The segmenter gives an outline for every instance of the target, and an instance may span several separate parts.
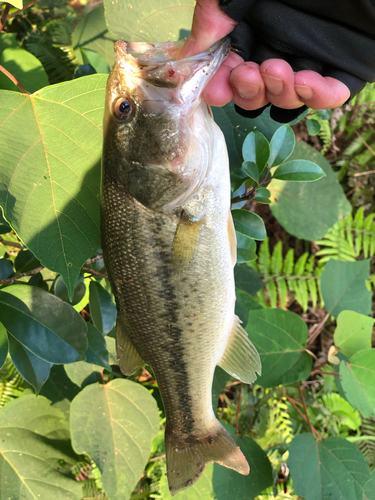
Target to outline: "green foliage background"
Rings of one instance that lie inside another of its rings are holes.
[[[120,37],[135,41],[166,41],[188,36],[194,7],[194,0],[139,0],[127,3],[106,0],[95,8],[83,1],[41,0],[23,11],[21,1],[2,4],[2,21],[9,17],[0,35],[0,64],[27,90],[23,91],[0,71],[0,204],[3,214],[0,221],[0,498],[115,499],[170,498],[166,478],[163,434],[165,419],[163,404],[151,368],[126,379],[117,366],[114,335],[116,309],[101,255],[99,215],[100,165],[105,82],[114,59],[113,41]],[[238,242],[236,274],[237,312],[260,354],[264,370],[254,386],[243,386],[217,367],[213,387],[214,409],[249,460],[251,475],[245,476],[211,463],[195,486],[174,496],[179,500],[242,500],[303,497],[307,500],[375,500],[375,352],[372,334],[373,257],[375,253],[374,184],[369,173],[375,164],[371,142],[374,138],[374,88],[369,85],[339,117],[326,111],[311,112],[303,122],[311,145],[316,134],[327,152],[341,133],[349,140],[341,159],[325,156],[305,142],[295,142],[295,128],[272,121],[267,111],[253,121],[238,116],[231,104],[213,110],[215,119],[225,134],[230,160],[234,220]]]

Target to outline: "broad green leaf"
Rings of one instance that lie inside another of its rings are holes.
[[[260,187],[256,189],[256,196],[264,197],[265,198],[269,198],[271,195],[270,191],[268,189],[263,187]]]
[[[249,437],[236,435],[235,430],[232,426],[226,424],[225,427],[230,433],[245,456],[250,466],[250,472],[249,476],[239,475],[236,471],[214,464],[213,480],[213,487],[217,500],[240,499],[253,499],[258,495],[266,488],[272,485],[273,481],[272,468],[266,454],[255,441]]]
[[[311,136],[315,136],[316,135],[320,132],[321,128],[320,122],[314,119],[307,119],[306,122],[308,132]]]
[[[83,63],[86,64],[90,64],[94,68],[97,73],[109,73],[110,69],[109,65],[104,56],[92,50],[88,49],[80,48],[80,51],[82,55]]]
[[[154,0],[151,2],[148,0],[138,0],[124,4],[121,0],[104,0],[105,14],[108,29],[120,39],[131,41],[144,42],[163,42],[167,40],[175,41],[179,39],[181,30],[187,32],[191,29],[194,6],[194,0]]]
[[[17,40],[17,33],[1,33],[0,40],[0,52],[2,52],[7,48],[16,48],[20,46],[19,42]]]
[[[257,256],[256,251],[256,245],[255,241],[251,238],[246,237],[239,233],[236,233],[237,243],[237,263],[243,263],[256,260]]]
[[[32,54],[26,50],[19,47],[20,48],[8,48],[3,51],[1,57],[1,65],[13,75],[24,87],[28,91],[32,93],[50,84],[49,83],[48,77],[40,61]],[[20,92],[19,88],[3,73],[0,73],[0,88],[3,89]]]
[[[87,332],[89,345],[85,354],[87,363],[90,363],[104,367],[111,371],[111,368],[109,364],[108,351],[106,345],[106,340],[103,336],[101,332],[93,325],[91,323],[87,323]]]
[[[232,214],[233,220],[236,231],[246,237],[251,238],[257,240],[264,240],[267,235],[264,223],[261,217],[254,213],[247,210],[237,209],[233,209]]]
[[[253,268],[246,265],[239,265],[237,264],[234,269],[234,274],[236,287],[254,296],[256,295],[258,291],[264,287],[264,283],[261,278],[257,271],[256,272]]]
[[[22,9],[23,7],[23,0],[11,0],[7,2],[6,2],[13,6],[17,9]]]
[[[87,335],[86,324],[80,315],[70,306],[53,295],[38,288],[24,285],[13,285],[0,290],[0,309],[1,321],[9,332],[28,349],[37,356],[50,363],[68,363],[84,359],[84,355],[87,348]]]
[[[293,152],[295,145],[295,135],[292,129],[289,124],[285,124],[276,130],[276,132],[274,133],[270,142],[270,156],[268,162],[270,167],[274,167],[279,165],[288,159]]]
[[[199,480],[195,484],[188,488],[179,492],[173,496],[170,495],[167,477],[163,474],[160,481],[160,491],[163,500],[216,500],[212,482],[214,469],[214,464],[209,463]]]
[[[0,279],[7,279],[10,275],[14,273],[13,267],[11,262],[8,260],[4,258],[1,258],[0,261]]]
[[[375,500],[375,470],[373,470],[370,476],[370,478],[366,483],[364,487],[364,495],[363,500]]]
[[[51,500],[80,500],[82,496],[82,486],[75,479],[71,471],[72,467],[80,460],[72,450],[69,439],[69,425],[62,412],[51,407],[49,401],[44,398],[28,395],[14,400],[6,405],[0,413],[0,499]]]
[[[245,327],[248,321],[249,312],[250,310],[263,309],[262,305],[254,299],[254,297],[245,291],[238,288],[236,288],[235,314],[239,317],[243,324],[242,326]]]
[[[70,305],[74,306],[81,302],[86,293],[86,284],[84,280],[83,276],[79,276],[74,286],[73,295],[72,300],[69,300],[69,293],[67,288],[61,276],[55,281],[54,287],[54,291],[55,295],[65,302],[69,303]]]
[[[107,290],[102,287],[101,284],[95,281],[90,281],[90,311],[92,320],[97,329],[106,335],[111,331],[115,324],[117,315],[116,306]]]
[[[322,178],[326,176],[323,170],[316,164],[310,161],[304,160],[292,160],[282,164],[277,168],[273,174],[273,178],[286,181],[301,182],[310,182],[315,181]]]
[[[6,360],[8,353],[9,348],[8,341],[7,333],[5,328],[3,324],[1,322],[0,325],[0,369],[4,364]]]
[[[19,342],[12,335],[8,333],[9,351],[12,361],[15,366],[24,379],[34,387],[37,393],[38,393],[48,378],[52,364],[47,362],[36,356]]]
[[[40,391],[40,395],[49,399],[53,407],[61,410],[68,418],[70,411],[70,403],[80,390],[78,386],[71,382],[66,373],[63,365],[55,365],[51,368],[50,375]]]
[[[34,269],[40,266],[40,262],[38,261],[30,250],[25,249],[20,251],[17,255],[14,262],[14,266],[17,273],[23,273]]]
[[[337,327],[334,334],[334,342],[341,352],[349,358],[357,352],[363,349],[371,348],[372,327],[375,321],[373,318],[359,314],[353,311],[342,311],[337,318]]]
[[[307,378],[310,374],[312,363],[312,358],[305,350],[308,337],[308,332],[306,324],[297,314],[279,309],[250,310],[246,330],[249,337],[259,352],[262,364],[262,375],[257,378],[257,383],[266,388],[293,383]]]
[[[309,160],[319,165],[325,173],[325,177],[313,183],[296,183],[277,180],[273,180],[268,187],[272,194],[272,200],[271,209],[273,214],[286,231],[298,238],[314,241],[323,237],[329,228],[335,224],[339,218],[348,214],[352,208],[345,195],[330,164],[325,160],[323,156],[305,143],[297,142],[290,160]]]
[[[79,453],[88,453],[101,471],[101,479],[104,489],[111,500],[128,500],[134,488],[142,475],[150,453],[153,439],[159,431],[159,414],[156,402],[147,389],[129,380],[117,379],[103,385],[91,385],[84,388],[72,402],[71,411],[71,427],[73,448]]]
[[[252,162],[256,164],[260,173],[262,172],[266,165],[270,155],[270,146],[268,141],[264,135],[258,131],[255,131],[248,134],[243,144],[242,151],[243,156],[244,160]]]
[[[351,405],[356,408],[366,417],[375,417],[375,349],[370,348],[359,351],[351,357],[349,362],[342,361],[340,364],[340,380],[346,396]]]
[[[214,411],[216,412],[218,406],[218,402],[219,396],[224,390],[228,381],[234,379],[220,367],[216,365],[212,386],[212,400]]]
[[[255,181],[258,186],[259,183],[259,172],[258,167],[256,163],[252,161],[244,161],[242,164],[242,169],[248,177],[254,181]]]
[[[364,486],[370,477],[370,471],[364,457],[355,445],[344,439],[331,437],[323,441],[315,441],[313,434],[300,434],[291,441],[289,452],[289,465],[295,493],[307,500],[362,500]]]
[[[271,199],[258,196],[255,196],[253,200],[254,201],[258,203],[267,204],[271,204]]]
[[[46,267],[61,274],[71,297],[82,265],[100,247],[99,205],[100,163],[102,136],[102,123],[106,76],[94,75],[44,88],[36,94],[30,96],[12,92],[0,92],[0,120],[2,124],[2,137],[4,146],[0,150],[0,202],[6,218],[29,249]]]
[[[111,69],[115,61],[114,42],[118,40],[118,37],[110,33],[107,28],[104,15],[104,6],[99,6],[85,15],[77,25],[73,33],[72,40],[72,44],[77,54],[77,56],[81,58],[81,62],[83,63],[83,56],[78,52],[81,48],[96,52],[106,60]]]
[[[371,292],[367,290],[365,283],[370,274],[370,261],[366,260],[354,262],[343,262],[330,259],[325,266],[321,276],[321,291],[326,309],[336,318],[341,311],[348,310],[366,315],[371,313]]]

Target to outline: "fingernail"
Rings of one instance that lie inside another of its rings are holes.
[[[313,96],[313,91],[311,87],[306,85],[295,85],[294,87],[296,92],[301,98],[306,99],[311,99]]]
[[[283,81],[279,78],[268,75],[261,73],[266,86],[268,91],[269,91],[273,94],[277,95],[284,91],[284,85]]]
[[[236,91],[242,98],[246,98],[249,99],[254,97],[259,93],[260,89],[259,85],[253,84],[246,82],[237,82],[233,85]]]

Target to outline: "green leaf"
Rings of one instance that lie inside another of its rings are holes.
[[[84,359],[84,355],[87,348],[87,341],[86,324],[80,315],[70,306],[53,295],[38,288],[24,285],[13,285],[0,290],[0,312],[2,322],[6,328],[16,339],[37,356],[50,363],[68,363]]]
[[[167,40],[175,41],[179,39],[181,30],[187,31],[187,35],[191,27],[194,8],[194,0],[155,0],[151,3],[147,0],[138,0],[130,4],[125,4],[120,0],[104,0],[106,22],[109,30],[121,39],[140,42],[163,42]]]
[[[375,500],[375,470],[373,470],[370,476],[370,478],[366,483],[364,487],[364,495],[363,500]]]
[[[254,213],[247,210],[237,209],[232,210],[232,215],[235,228],[237,232],[249,238],[256,240],[263,240],[267,237],[265,226],[263,221],[261,217]]]
[[[244,161],[242,164],[242,169],[249,178],[256,182],[256,184],[259,184],[259,172],[257,164],[252,161]]]
[[[271,210],[273,214],[286,231],[298,238],[313,241],[322,238],[338,219],[345,216],[352,208],[345,195],[330,164],[316,151],[305,143],[297,142],[290,160],[309,160],[319,165],[325,173],[325,177],[314,183],[297,183],[273,180],[268,187],[272,194]]]
[[[22,9],[23,7],[23,0],[12,0],[7,2],[6,2],[13,6],[17,9]]]
[[[243,324],[242,326],[246,327],[250,310],[263,309],[263,306],[259,302],[254,299],[254,297],[245,291],[238,288],[236,288],[235,314],[239,317]]]
[[[14,273],[13,267],[11,262],[8,259],[2,258],[0,260],[0,279],[7,279],[10,275]]]
[[[107,335],[111,331],[115,324],[117,315],[116,306],[110,295],[101,285],[101,284],[95,281],[90,281],[90,310],[92,319],[94,324],[98,330]]]
[[[71,429],[73,446],[77,453],[88,453],[101,471],[101,481],[108,496],[114,500],[128,500],[134,488],[142,475],[150,453],[153,438],[157,435],[159,428],[159,414],[156,402],[147,389],[129,380],[117,379],[103,385],[96,384],[85,387],[72,402],[71,411]]]
[[[87,323],[87,332],[89,345],[85,354],[86,358],[86,362],[89,363],[104,367],[111,371],[108,356],[108,351],[106,345],[106,340],[103,336],[101,332],[93,325],[91,323]]]
[[[256,189],[256,197],[261,196],[259,197],[269,198],[271,195],[270,191],[266,188],[262,187],[260,187]]]
[[[92,50],[88,49],[80,48],[80,51],[82,55],[83,63],[86,64],[90,64],[94,68],[97,73],[110,73],[110,68],[108,63],[104,57],[100,54]]]
[[[40,266],[40,262],[36,259],[32,252],[26,249],[19,252],[18,253],[14,263],[15,270],[19,273],[27,272],[36,268]]]
[[[66,302],[73,306],[77,305],[82,300],[85,295],[86,291],[86,285],[83,276],[79,276],[77,281],[74,286],[73,296],[71,302],[69,299],[69,293],[67,288],[61,276],[55,281],[54,287],[54,291],[55,295],[65,302]]]
[[[240,475],[231,469],[226,468],[214,463],[213,482],[214,492],[218,500],[241,499],[252,499],[258,495],[266,488],[272,485],[273,481],[272,468],[266,454],[255,441],[249,437],[236,435],[235,430],[232,426],[223,424],[230,433],[245,456],[250,466],[250,473],[248,476]]]
[[[102,136],[102,123],[106,76],[94,75],[48,87],[31,96],[4,91],[0,93],[0,117],[4,147],[0,151],[0,204],[4,210],[4,215],[25,244],[44,266],[62,275],[71,297],[81,268],[85,261],[94,254],[100,245],[99,208],[100,163]]]
[[[261,278],[258,272],[253,269],[253,268],[246,265],[239,265],[237,264],[234,269],[234,274],[236,287],[240,289],[245,291],[251,295],[255,296],[259,290],[264,287],[264,283]]]
[[[262,172],[266,165],[270,155],[270,146],[268,141],[264,135],[258,131],[254,131],[248,134],[243,144],[242,151],[243,156],[244,160],[252,162],[256,164],[260,173]]]
[[[24,379],[34,387],[38,394],[41,388],[48,378],[50,373],[51,364],[34,355],[32,352],[27,349],[10,334],[8,332],[9,351],[12,361],[15,366]]]
[[[16,48],[20,46],[20,45],[16,39],[17,35],[16,33],[1,33],[0,40],[0,52],[2,52],[7,48]]]
[[[355,445],[344,439],[331,437],[323,441],[315,441],[313,434],[301,434],[294,438],[290,445],[289,465],[295,493],[307,500],[362,500],[363,488],[370,477],[370,471],[364,457]]]
[[[321,178],[326,176],[323,170],[316,164],[310,161],[304,160],[292,160],[282,164],[282,165],[277,168],[273,175],[273,178],[286,181],[301,182],[310,182],[315,181]]]
[[[42,397],[37,398],[33,395],[27,395],[8,403],[2,410],[0,414],[0,498],[5,499],[23,499],[32,500],[42,499],[69,500],[80,500],[82,496],[82,486],[75,479],[71,471],[72,467],[80,460],[72,450],[69,439],[69,424],[60,410],[52,408],[49,401]]]
[[[114,42],[118,40],[118,37],[110,33],[107,28],[104,15],[104,6],[99,6],[85,15],[77,25],[72,36],[72,44],[78,56],[81,48],[96,52],[106,60],[110,67],[112,67],[115,59],[114,48]],[[83,64],[83,58],[81,55],[82,62]]]
[[[372,327],[374,323],[375,319],[352,311],[343,311],[338,315],[337,322],[337,327],[334,334],[334,342],[343,354],[349,358],[357,352],[363,349],[367,349],[371,348]]]
[[[255,196],[253,200],[254,201],[258,203],[267,204],[271,204],[271,199],[257,196]]]
[[[348,310],[366,315],[371,313],[371,292],[367,290],[365,283],[370,274],[370,261],[366,260],[354,262],[343,262],[330,259],[325,266],[321,276],[321,291],[327,311],[336,318],[341,311]]]
[[[67,375],[62,365],[55,365],[51,368],[50,375],[40,391],[40,395],[45,397],[50,400],[54,408],[60,409],[68,417],[70,413],[70,403],[78,393],[80,389],[77,385],[73,384]]]
[[[277,131],[274,133],[270,142],[270,156],[268,162],[269,166],[274,167],[279,165],[288,159],[293,152],[295,145],[295,135],[293,130],[288,123],[275,130]]]
[[[220,367],[216,366],[213,380],[212,389],[212,397],[213,407],[216,412],[218,406],[218,402],[219,396],[224,390],[228,381],[232,379],[232,377]]]
[[[237,241],[237,263],[243,263],[256,260],[257,256],[256,251],[256,245],[255,241],[251,238],[246,237],[239,233],[236,233]]]
[[[321,128],[320,122],[314,119],[307,119],[306,122],[308,132],[311,136],[315,136],[316,135],[320,132]]]
[[[249,337],[259,352],[262,364],[262,375],[257,378],[257,383],[266,388],[293,383],[298,381],[305,380],[310,374],[312,363],[312,358],[305,350],[308,337],[308,332],[306,324],[297,314],[279,309],[250,310],[246,330]]]
[[[366,417],[375,416],[375,349],[370,348],[358,352],[351,357],[349,362],[342,361],[340,364],[340,380],[346,396],[351,405],[356,408]]]
[[[49,85],[48,77],[41,63],[36,57],[26,50],[19,47],[20,48],[8,48],[3,51],[1,57],[1,65],[7,70],[23,85],[25,89],[31,93],[35,92],[40,89]],[[13,91],[20,92],[19,88],[3,73],[0,73],[0,88]]]
[[[5,328],[3,324],[1,322],[0,325],[0,369],[1,369],[5,362],[7,357],[9,348],[8,341],[7,333]]]

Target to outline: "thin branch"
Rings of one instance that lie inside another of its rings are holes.
[[[304,410],[306,416],[306,420],[313,434],[315,432],[320,438],[321,440],[322,438],[313,426],[309,418],[307,409],[305,401],[300,384],[301,383],[297,382],[297,386],[299,391],[299,393],[304,409]]]
[[[103,254],[99,254],[92,258],[88,259],[85,263],[87,265],[91,263],[99,260],[103,258]]]
[[[310,376],[317,375],[330,375],[334,376],[339,377],[339,373],[335,372],[328,372],[319,370],[315,370],[311,372]]]
[[[361,172],[353,174],[354,177],[357,177],[366,175],[373,174],[375,173],[375,170],[369,170],[371,171]]]
[[[9,11],[11,7],[12,6],[8,3],[7,3],[3,11],[0,21],[0,30],[2,30],[6,22],[7,22]]]
[[[23,245],[18,242],[14,242],[9,240],[4,240],[0,235],[0,244],[6,245],[7,246],[11,246],[15,248],[22,249],[23,247]]]
[[[324,325],[330,316],[330,312],[329,314],[328,312],[321,322],[317,325],[315,325],[315,329],[312,328],[311,331],[312,332],[308,339],[307,345],[310,346],[320,334],[324,326]]]
[[[31,93],[25,89],[21,83],[8,71],[2,66],[0,64],[0,71],[4,74],[20,89],[22,93],[30,95]]]
[[[16,274],[15,276],[11,278],[5,279],[0,280],[0,284],[12,284],[17,280],[23,277],[24,277],[36,274],[41,271],[44,267],[45,266],[39,266],[38,268],[31,270],[27,272],[21,273]]]
[[[163,454],[163,455],[149,459],[148,462],[152,462],[163,459],[166,457],[166,454]]]
[[[20,9],[13,13],[9,15],[7,19],[10,19],[16,16],[28,8],[35,4],[38,0],[33,0],[31,1],[21,9]]]
[[[108,275],[101,273],[92,269],[92,268],[84,266],[82,269],[91,273],[92,275],[102,277],[106,279],[108,279]]]
[[[309,425],[309,422],[307,418],[298,407],[294,402],[293,399],[288,396],[279,386],[278,389],[288,400],[301,416]],[[323,439],[322,438],[316,429],[312,426],[311,425],[311,429],[316,435],[319,439]]]
[[[241,382],[239,386],[239,393],[237,405],[236,418],[236,432],[238,435],[239,431],[239,416],[241,399],[243,383]]]
[[[361,138],[367,149],[375,156],[375,152],[371,147],[363,138],[358,131],[355,131],[356,135],[360,138]]]

